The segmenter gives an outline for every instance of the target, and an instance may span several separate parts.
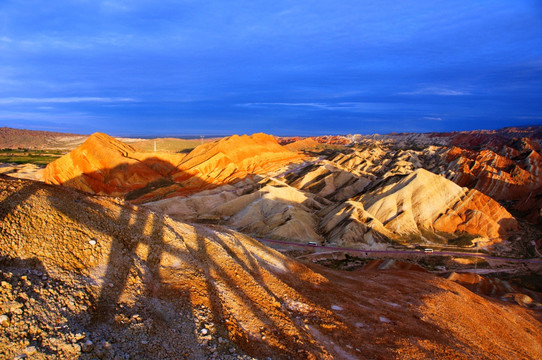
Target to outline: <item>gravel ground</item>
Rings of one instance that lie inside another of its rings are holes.
[[[477,295],[460,285],[427,273],[403,270],[337,271],[293,260],[240,233],[219,227],[184,223],[155,212],[106,197],[89,196],[77,191],[30,181],[11,179],[0,175],[0,359],[69,359],[282,359],[542,359],[542,330],[540,311]]]
[[[146,359],[152,354],[152,358],[171,359],[187,358],[194,359],[254,359],[241,353],[235,344],[216,334],[215,326],[210,321],[209,310],[201,307],[195,311],[178,308],[174,302],[154,298],[139,302],[134,307],[117,306],[113,321],[98,321],[92,317],[92,307],[95,300],[91,288],[84,285],[84,280],[66,276],[51,277],[38,260],[22,261],[4,257],[0,262],[0,302],[1,306],[0,349],[0,358],[5,359]]]

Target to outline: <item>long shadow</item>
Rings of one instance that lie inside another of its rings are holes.
[[[138,243],[132,239],[114,237],[112,243],[107,263],[107,268],[103,280],[103,285],[101,289],[100,294],[95,306],[96,310],[94,316],[94,321],[106,321],[108,316],[113,313],[116,306],[125,287],[131,270],[134,266],[134,251]],[[141,234],[147,218],[147,214],[140,212],[136,212],[136,217],[134,223],[130,224],[132,212],[127,208],[123,207],[117,222],[127,233],[134,231]]]
[[[2,222],[7,216],[17,216],[21,206],[39,191],[38,198],[42,198],[65,218],[90,229],[90,242],[96,244],[92,232],[100,233],[112,240],[108,249],[107,262],[100,289],[95,293],[99,294],[90,307],[91,317],[88,324],[104,337],[108,336],[102,324],[115,324],[119,315],[127,316],[127,311],[139,318],[138,312],[145,311],[136,305],[131,311],[121,304],[121,297],[128,286],[130,277],[137,271],[136,267],[143,268],[145,273],[140,275],[146,290],[140,295],[141,302],[154,303],[154,307],[146,312],[157,321],[166,321],[175,306],[170,309],[159,304],[160,288],[162,282],[160,276],[160,265],[164,249],[172,254],[178,254],[179,250],[163,242],[163,216],[144,209],[137,210],[132,206],[118,206],[118,213],[102,207],[99,197],[84,195],[79,191],[59,189],[54,185],[48,185],[37,182],[12,179],[1,174],[0,180],[8,193],[0,202],[0,214]],[[132,174],[140,167],[149,164],[138,164],[135,170],[124,164],[118,167],[85,174],[67,182],[79,189],[99,188],[95,181],[104,181],[113,174],[120,173]],[[126,194],[145,196],[163,186],[171,186],[172,182],[167,180],[174,165],[152,161],[152,165],[168,170],[163,177],[164,181],[156,186],[141,186],[135,190],[117,183],[108,188],[107,182],[103,184],[103,190],[121,190]],[[59,245],[67,248],[60,251],[72,252],[70,240],[66,238],[55,244],[44,242],[42,248],[38,250],[40,255],[53,256]],[[139,244],[147,246],[147,259],[142,259],[135,253]],[[42,222],[32,222],[31,227],[47,226],[47,220]],[[52,352],[43,343],[34,344],[47,353]],[[186,334],[194,334],[196,330],[181,326]],[[0,222],[0,235],[4,236],[4,230],[11,231]],[[11,248],[0,250],[0,254],[11,253]],[[186,354],[198,354],[198,349],[193,351],[189,350]],[[38,230],[39,236],[46,232],[44,228]],[[192,335],[191,343],[197,343],[197,339]],[[29,241],[29,237],[23,238],[23,242]],[[72,245],[81,248],[82,243]],[[79,264],[84,264],[87,260],[82,259]],[[137,343],[136,348],[145,347]],[[60,237],[67,235],[59,234],[53,236]],[[180,337],[174,333],[171,338]],[[203,357],[200,350],[197,357]],[[182,338],[177,339],[182,343]],[[144,351],[140,351],[143,357]]]
[[[71,208],[71,204],[60,202],[54,202],[55,208],[66,216],[92,229],[110,237],[112,241],[102,285],[95,306],[93,318],[94,322],[106,322],[111,320],[115,313],[115,309],[127,285],[130,274],[134,269],[137,256],[136,249],[141,244],[147,247],[146,269],[147,273],[143,275],[146,285],[145,295],[153,297],[159,294],[161,281],[160,274],[160,264],[164,251],[176,255],[179,251],[164,242],[163,216],[144,209],[136,209],[132,206],[121,206],[117,219],[102,211],[100,215],[103,219],[102,224],[112,221],[118,226],[111,228],[103,227],[93,221],[90,217],[79,216]],[[179,190],[183,185],[172,180],[172,174],[179,176],[179,172],[175,165],[158,158],[150,158],[135,164],[125,163],[111,169],[106,169],[84,174],[79,177],[68,180],[66,186],[81,189],[91,188],[94,192],[116,193],[120,192],[128,200],[139,200],[143,198],[147,200],[167,195],[169,191]],[[141,182],[132,185],[126,173],[137,177],[138,171],[142,171],[149,176],[147,183]],[[88,204],[96,210],[100,214],[100,206],[95,204]],[[112,186],[107,180],[113,181]],[[201,178],[197,183],[202,184]]]
[[[160,273],[160,266],[165,248],[168,248],[164,242],[163,224],[164,218],[154,212],[153,216],[154,222],[153,220],[152,234],[154,235],[153,240],[148,246],[147,264],[149,269],[149,285],[147,288],[147,295],[151,297],[156,297],[160,291],[160,284],[162,283]],[[168,252],[174,252],[172,248]]]
[[[135,250],[140,243],[148,246],[148,255],[146,262],[148,268],[147,295],[152,295],[163,292],[156,288],[161,286],[160,269],[160,263],[163,253],[167,253],[176,257],[181,257],[180,250],[163,241],[163,223],[159,218],[158,214],[143,210],[135,212],[126,207],[122,208],[119,217],[114,219],[103,213],[104,220],[114,220],[118,225],[118,229],[104,229],[86,217],[75,217],[68,205],[63,203],[54,203],[56,209],[65,215],[95,230],[112,237],[112,243],[108,258],[107,265],[99,297],[96,304],[93,318],[95,322],[109,322],[121,310],[117,308],[120,298],[127,285],[131,270],[134,266]],[[200,263],[209,266],[204,269],[207,281],[207,293],[212,305],[212,315],[218,317],[213,320],[218,324],[223,323],[226,313],[221,303],[221,296],[217,288],[217,282],[225,283],[243,302],[253,315],[276,330],[281,327],[261,309],[252,302],[251,295],[242,290],[235,281],[223,270],[221,265],[212,261],[203,238],[199,237],[197,243],[197,247],[193,256],[199,259]],[[244,264],[226,244],[217,237],[213,237],[213,242],[220,246],[249,274],[255,274],[257,282],[263,287],[270,298],[277,299],[264,282],[262,276],[255,272],[256,264],[252,263],[251,269]],[[129,238],[124,234],[143,234],[145,230],[145,225],[153,216],[152,236],[143,236],[136,239]],[[286,339],[283,347],[291,347],[290,336],[280,330],[274,335],[280,339]],[[295,340],[308,343],[309,339],[303,336]],[[269,355],[278,354],[286,350],[278,349]],[[245,346],[250,347],[250,342],[255,339],[247,339]],[[215,277],[211,276],[209,269],[213,270]],[[293,323],[293,319],[289,317],[289,321]]]
[[[217,323],[222,323],[227,313],[224,308],[222,301],[224,300],[218,290],[218,283],[222,283],[226,285],[231,292],[239,299],[244,307],[249,310],[251,314],[263,324],[265,328],[260,330],[260,334],[265,340],[265,335],[273,337],[283,348],[268,343],[268,347],[274,350],[263,354],[267,356],[278,356],[280,353],[285,355],[285,350],[299,342],[299,351],[306,344],[310,342],[309,338],[298,332],[302,336],[293,335],[294,341],[292,341],[292,334],[288,334],[277,322],[280,319],[273,319],[264,309],[260,308],[252,298],[256,295],[246,292],[241,288],[246,284],[241,285],[225,270],[224,266],[215,262],[210,262],[209,267],[205,272],[206,277],[207,291],[211,299],[212,312],[215,317],[214,321]],[[249,274],[253,275],[257,284],[262,287],[269,298],[275,301],[280,301],[280,298],[270,290],[263,281],[260,272],[247,267],[244,261],[234,254],[230,247],[226,244],[217,236],[213,234],[212,238],[212,242],[221,248],[231,256],[238,265]],[[204,256],[207,260],[212,258],[204,238],[198,235],[197,240],[197,251],[199,255],[194,252],[194,256]],[[243,347],[249,349],[253,348],[255,343],[261,343],[266,342],[260,337],[249,337],[247,338],[236,338],[237,342]],[[285,320],[291,324],[295,323],[291,316],[284,312],[282,321]],[[234,318],[229,320],[235,322],[237,327],[241,328],[244,326],[238,323],[237,319]],[[274,332],[271,335],[269,329]],[[213,274],[208,270],[212,270]]]
[[[278,317],[285,319],[286,323],[297,324],[297,320],[293,318],[298,313],[279,310],[277,317],[270,315],[255,302],[249,286],[240,286],[239,281],[233,278],[226,265],[218,262],[219,257],[213,255],[214,247],[223,250],[240,269],[254,277],[254,281],[261,287],[265,297],[276,300],[284,306],[283,299],[266,282],[257,260],[253,258],[249,250],[240,242],[235,244],[240,246],[248,261],[243,260],[233,248],[217,235],[208,234],[207,239],[198,234],[192,246],[174,229],[167,224],[162,215],[150,211],[129,206],[118,205],[118,211],[112,211],[101,206],[99,197],[86,200],[83,195],[69,203],[65,201],[50,201],[51,205],[64,217],[84,226],[93,232],[100,233],[112,239],[103,280],[93,310],[94,322],[99,323],[116,323],[115,316],[127,313],[120,305],[123,293],[129,285],[130,275],[139,261],[146,263],[145,294],[138,299],[142,301],[146,298],[163,298],[166,293],[175,293],[176,289],[164,282],[161,274],[163,258],[169,255],[182,261],[187,255],[182,245],[191,253],[191,257],[197,260],[192,263],[200,268],[205,276],[206,295],[211,299],[213,322],[223,325],[229,314],[224,305],[221,291],[224,285],[237,297],[252,316],[276,332],[268,337],[276,338],[280,346],[268,346],[263,352],[268,356],[279,358],[286,358],[299,349],[298,358],[306,357],[310,349],[315,349],[314,340],[309,333],[298,332],[295,336],[283,329],[281,323],[277,323]],[[1,210],[4,217],[34,194],[41,186],[28,181],[25,188],[21,189],[22,201],[13,194],[9,203],[0,202]],[[325,299],[336,297],[347,299],[353,303],[361,299],[355,294],[332,285],[335,280],[331,275],[321,291],[335,291]],[[292,281],[296,283],[289,286],[304,299],[319,299],[314,293],[314,288],[302,280]],[[263,353],[255,344],[264,340],[260,338],[246,337],[240,347],[257,354]],[[432,326],[420,333],[420,338],[431,338],[432,334],[440,329],[436,326]],[[147,246],[147,259],[141,259],[137,249],[139,245]],[[166,238],[166,232],[173,232],[177,238],[173,242]],[[336,320],[329,314],[320,318],[331,322]],[[52,195],[61,189],[46,188]],[[229,328],[224,328],[228,336],[235,337]],[[166,320],[169,313],[164,308],[162,318]],[[172,338],[164,341],[180,340],[171,333]],[[196,324],[195,314],[188,321]],[[226,235],[233,235],[232,231],[221,231]],[[391,357],[394,353],[392,348],[387,354]],[[444,341],[445,333],[438,338]],[[190,331],[198,330],[193,326]],[[44,248],[51,245],[44,243]],[[387,344],[376,344],[381,347]],[[213,249],[208,248],[212,243]],[[428,351],[427,356],[433,355]],[[12,201],[18,205],[11,205]],[[236,340],[243,340],[236,336]]]
[[[153,218],[152,235],[146,237],[142,236],[137,239],[128,238],[116,230],[105,230],[86,217],[75,217],[68,205],[61,203],[54,203],[56,209],[65,215],[97,231],[104,233],[112,238],[112,242],[108,257],[106,269],[93,316],[93,321],[97,323],[110,322],[121,309],[117,308],[122,294],[126,288],[130,272],[135,267],[135,250],[140,243],[148,246],[148,255],[146,261],[148,272],[146,279],[146,295],[152,297],[160,293],[169,293],[167,289],[161,290],[160,263],[164,252],[174,256],[181,257],[180,250],[163,241],[163,221],[158,214],[147,211],[138,211],[134,213],[129,207],[123,207],[118,218],[114,220],[124,234],[143,234],[145,230],[145,224]],[[216,317],[213,321],[218,324],[224,323],[226,312],[221,303],[221,296],[217,289],[217,281],[224,283],[239,297],[255,316],[276,329],[280,328],[264,311],[251,302],[250,295],[239,288],[234,280],[222,269],[220,265],[211,261],[203,238],[198,236],[197,247],[192,255],[199,259],[201,263],[207,263],[209,268],[204,269],[207,281],[207,293],[211,301],[212,309],[211,313]],[[212,239],[227,252],[249,274],[253,273],[256,266],[254,262],[250,269],[234,253],[228,246],[217,237]],[[146,186],[140,189],[129,191],[128,198],[133,195],[144,196],[147,192],[156,190],[156,188]],[[267,288],[261,276],[256,273],[257,281],[272,299],[277,297]],[[78,184],[82,181],[87,181],[103,175],[86,174],[83,180],[73,179],[70,184]],[[286,333],[279,332],[278,337],[284,339],[289,339]],[[285,351],[277,348],[275,352],[268,355],[278,354]],[[218,278],[211,276],[208,269],[212,269]],[[124,165],[121,171],[130,171]],[[103,214],[106,219],[109,215]],[[166,182],[166,186],[171,185]]]

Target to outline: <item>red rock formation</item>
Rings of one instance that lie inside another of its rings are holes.
[[[200,145],[187,155],[179,165],[179,172],[172,177],[176,181],[183,181],[188,178],[196,176],[202,181],[212,184],[222,184],[243,178],[250,174],[257,174],[275,170],[287,164],[301,160],[304,156],[290,151],[278,144],[273,136],[261,133],[249,136],[245,135],[241,136],[235,135],[211,143]]]
[[[330,144],[337,145],[347,145],[351,143],[350,139],[344,136],[329,136],[328,135],[324,136],[314,137],[313,139],[320,143]]]
[[[297,151],[310,150],[323,146],[318,142],[312,138],[306,138],[304,139],[295,141],[286,145],[285,147],[291,151]]]
[[[517,222],[511,214],[494,200],[478,191],[470,189],[463,198],[454,205],[451,210],[439,217],[434,223],[435,230],[452,233],[457,232],[462,232],[472,234],[477,234],[494,240],[506,238],[513,232],[519,230]]]
[[[517,202],[514,209],[528,213],[527,217],[534,222],[538,221],[540,214],[540,208],[542,192],[542,176],[540,176],[542,165],[542,158],[540,154],[540,145],[532,140],[526,138],[510,142],[507,146],[503,146],[499,153],[489,150],[484,150],[480,152],[453,147],[449,152],[447,158],[448,164],[447,177],[459,185],[478,190],[496,200],[512,200]]]
[[[64,185],[96,194],[104,194],[116,196],[126,196],[130,200],[139,202],[195,192],[207,187],[219,185],[244,178],[249,175],[274,170],[288,163],[302,159],[302,156],[287,150],[278,144],[272,136],[261,134],[249,136],[233,136],[199,146],[187,155],[154,152],[150,153],[137,152],[134,148],[102,133],[96,133],[80,146],[68,154],[49,164],[43,173],[43,180],[48,183]]]
[[[443,133],[429,133],[428,136],[435,138],[443,138],[448,139],[447,143],[451,146],[458,146],[464,148],[476,150],[489,149],[497,152],[512,141],[519,139],[528,139],[535,144],[534,139],[542,139],[542,126],[531,126],[529,127],[509,127],[496,130],[481,130],[461,132]]]
[[[276,138],[278,143],[283,146],[298,141],[302,140],[302,138],[298,137],[278,137]]]
[[[103,133],[94,133],[84,143],[66,155],[49,164],[43,172],[43,180],[48,183],[68,186],[96,194],[105,194],[119,196],[143,187],[152,182],[164,178],[176,170],[176,166],[184,155],[157,153],[138,153],[134,148]]]

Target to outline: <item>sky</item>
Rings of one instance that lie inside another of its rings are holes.
[[[0,126],[87,134],[98,131],[120,136],[155,136],[220,135],[263,132],[279,135],[363,134],[402,132],[456,131],[542,124],[542,0],[404,0],[297,0],[293,1],[119,0],[27,0],[23,1],[1,0],[0,5]]]

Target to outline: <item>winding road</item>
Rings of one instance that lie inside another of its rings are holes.
[[[500,257],[479,253],[448,251],[436,251],[431,253],[418,250],[371,250],[347,248],[330,246],[313,245],[269,239],[256,238],[257,241],[264,242],[273,243],[291,246],[295,246],[307,248],[315,248],[333,251],[343,251],[365,253],[396,254],[408,255],[441,256],[453,256],[476,257],[493,260],[507,261],[521,263],[529,263],[542,264],[542,258],[534,258],[524,259],[520,258]]]

